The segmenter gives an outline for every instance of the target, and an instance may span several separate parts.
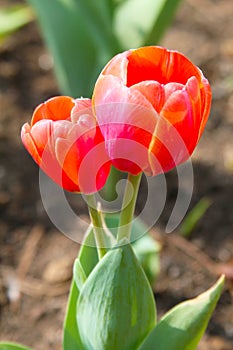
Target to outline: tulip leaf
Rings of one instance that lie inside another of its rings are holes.
[[[109,251],[100,261],[90,274],[80,293],[77,305],[77,322],[83,345],[85,350],[97,349],[128,350],[136,349],[145,337],[154,326],[156,321],[156,313],[153,294],[148,281],[130,245],[125,240],[121,245]]]
[[[114,29],[117,37],[120,43],[124,49],[135,48],[146,45],[154,45],[158,43],[167,28],[170,24],[174,16],[176,10],[181,0],[127,0],[120,2],[115,11]]]
[[[54,59],[54,64],[55,70],[62,93],[75,97],[83,96],[87,98],[91,96],[95,81],[100,70],[106,63],[116,52],[118,46],[111,29],[110,14],[108,7],[107,0],[103,1],[83,0],[55,0],[51,1],[45,0],[28,0],[35,10],[45,40]]]
[[[159,255],[161,248],[160,244],[156,241],[148,234],[146,234],[141,238],[136,241],[132,244],[132,247],[144,270],[148,279],[152,286],[155,283],[158,277],[160,269],[159,256]]]
[[[0,11],[0,40],[3,39],[15,31],[19,29],[30,22],[34,19],[34,16],[32,11],[30,7],[24,4],[25,5],[14,5],[6,7],[1,8]]]
[[[138,218],[134,218],[132,226],[131,235],[132,248],[143,268],[146,274],[149,281],[152,285],[155,283],[158,276],[160,267],[159,266],[159,253],[161,248],[159,243],[156,241],[149,235],[147,226]],[[119,214],[110,214],[105,216],[105,220],[108,227],[113,233],[116,237],[119,220]]]
[[[73,270],[73,277],[75,282],[78,289],[78,290],[82,290],[81,289],[85,282],[87,278],[81,263],[79,258],[77,258],[74,263]]]
[[[86,235],[81,247],[79,255],[74,264],[74,270],[73,279],[71,287],[64,326],[63,343],[64,350],[68,350],[83,349],[76,324],[76,307],[79,291],[84,283],[85,280],[98,262],[98,256],[95,244],[94,234],[91,225],[86,233]],[[149,279],[152,284],[155,280],[158,273],[158,259],[159,247],[156,242],[148,235],[144,235],[132,245],[134,251]],[[132,239],[135,240],[142,234],[146,233],[146,227],[142,221],[137,219],[133,222],[132,229]],[[112,229],[112,232],[116,234],[116,230],[119,220],[119,214],[109,215],[105,217],[108,228]]]
[[[0,342],[0,350],[33,350],[29,348],[20,344],[11,342]]]
[[[184,237],[189,237],[196,226],[201,219],[204,215],[211,204],[211,202],[208,198],[204,197],[203,197],[185,217],[179,229],[180,234]]]
[[[146,339],[139,350],[195,350],[198,344],[198,343],[205,331],[210,318],[214,310],[224,285],[224,277],[222,276],[213,287],[208,290],[194,299],[183,302],[176,306],[163,316],[160,321]]]
[[[70,291],[68,303],[64,325],[63,332],[63,350],[82,350],[84,349],[81,342],[76,322],[76,307],[77,301],[79,294],[79,290],[77,286],[81,287],[82,283],[80,282],[84,282],[84,278],[88,276],[94,267],[98,262],[98,257],[96,248],[94,247],[95,243],[93,231],[91,225],[86,233],[86,235],[79,253],[78,259],[77,259],[74,265],[74,275]],[[78,271],[80,274],[80,270],[84,276],[77,276]],[[79,265],[80,263],[79,269],[77,269],[77,260]],[[79,282],[76,284],[77,280]]]

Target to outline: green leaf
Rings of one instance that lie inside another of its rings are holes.
[[[144,270],[149,281],[152,285],[155,283],[159,273],[160,268],[159,265],[159,253],[161,248],[159,243],[152,238],[148,233],[148,228],[139,218],[135,218],[133,221],[131,235],[132,247]],[[108,227],[116,237],[119,220],[119,214],[109,214],[105,216],[105,220]]]
[[[77,322],[80,334],[85,350],[107,349],[116,350],[135,350],[149,332],[154,326],[156,321],[156,313],[153,294],[147,279],[130,245],[122,241],[122,245],[108,252],[94,269],[81,290],[77,305]]]
[[[82,346],[76,323],[76,306],[79,293],[77,286],[81,289],[82,282],[80,284],[80,278],[84,277],[88,277],[91,272],[98,262],[98,256],[95,244],[94,234],[91,226],[90,226],[81,247],[78,259],[78,267],[77,264],[77,260],[74,265],[74,269],[76,272],[72,278],[76,280],[76,284],[73,280],[71,287],[64,326],[63,345],[64,350],[70,350],[83,349]],[[149,239],[146,235],[133,244],[133,248],[147,275],[151,282],[153,282],[157,275],[158,266],[156,262],[158,261],[158,247],[157,243],[150,236]],[[133,240],[136,239],[140,236],[140,232],[146,232],[146,226],[138,219],[134,221],[132,228],[132,234]],[[116,230],[119,220],[119,215],[115,214],[116,215],[107,215],[105,219],[108,227],[116,234]],[[76,269],[77,267],[83,271],[79,272]],[[146,244],[148,248],[148,252],[146,252]],[[134,248],[135,243],[138,247]],[[78,274],[81,273],[82,277]],[[151,253],[153,249],[154,253]]]
[[[76,322],[76,307],[77,301],[79,294],[79,290],[75,282],[75,278],[77,281],[77,276],[74,275],[73,280],[71,286],[67,308],[65,320],[63,330],[63,350],[84,350],[80,338],[79,333]],[[86,233],[86,235],[79,253],[79,257],[78,259],[84,274],[87,277],[93,269],[98,262],[98,256],[96,248],[94,247],[95,243],[93,231],[90,225]]]
[[[63,328],[63,350],[84,350],[81,341],[80,337],[76,323],[76,308],[77,300],[79,295],[79,291],[73,278],[71,285],[67,308],[64,325]]]
[[[101,69],[117,50],[117,42],[113,35],[110,24],[110,16],[107,1],[79,0],[55,0],[51,1],[45,0],[28,0],[35,10],[46,42],[54,58],[55,70],[62,93],[77,97],[82,96],[87,97],[91,96],[95,81]]]
[[[189,237],[193,230],[200,220],[204,215],[211,204],[211,202],[208,198],[204,197],[203,197],[188,214],[183,221],[179,229],[180,234],[185,237]]]
[[[160,244],[153,239],[148,233],[141,238],[136,241],[132,244],[132,247],[144,270],[148,279],[152,286],[155,283],[159,274],[160,268],[159,259],[159,255],[161,248]]]
[[[211,316],[214,310],[224,285],[224,277],[222,276],[213,287],[194,299],[183,302],[175,307],[166,314],[165,314],[157,325],[147,338],[140,348],[140,350],[195,350],[198,344],[198,343],[205,331]]]
[[[19,29],[30,22],[34,19],[34,16],[32,11],[30,7],[26,5],[13,5],[15,6],[10,6],[1,8],[0,11],[0,40],[3,39],[15,31]]]
[[[33,350],[29,348],[17,343],[9,342],[0,342],[0,350]]]
[[[74,263],[73,270],[73,277],[75,282],[78,289],[78,290],[82,290],[81,289],[85,282],[87,278],[83,268],[79,259],[80,258],[77,258]]]
[[[145,45],[153,45],[157,44],[173,19],[175,12],[181,0],[127,0],[125,1],[121,1],[115,11],[114,31],[121,45],[124,49],[134,48]]]

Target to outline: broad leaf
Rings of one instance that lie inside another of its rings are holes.
[[[121,2],[115,10],[114,30],[121,45],[124,49],[134,48],[145,45],[154,45],[158,43],[167,28],[170,24],[174,16],[175,11],[178,5],[181,0],[127,0]]]
[[[77,305],[77,321],[78,327],[82,341],[85,350],[98,349],[125,350],[135,350],[149,332],[154,326],[156,321],[156,313],[153,294],[147,279],[130,245],[124,241],[120,247],[113,249],[106,254],[92,272],[81,290]]]
[[[77,258],[74,263],[73,270],[73,277],[76,285],[79,291],[82,288],[87,278],[81,263],[79,258]]]
[[[153,285],[154,285],[158,277],[160,269],[159,259],[159,255],[161,248],[160,244],[156,241],[148,234],[146,234],[141,238],[136,241],[132,244],[132,247],[144,270],[148,279],[152,286]]]
[[[33,350],[29,348],[17,343],[9,342],[0,342],[0,350]]]
[[[224,277],[221,277],[214,286],[194,299],[186,301],[178,305],[168,312],[160,321],[154,329],[149,335],[139,350],[195,350],[199,341],[204,333],[208,324],[210,318],[214,310],[224,285]]]
[[[55,0],[51,1],[45,0],[28,0],[35,10],[38,19],[45,39],[54,59],[55,70],[62,93],[77,97],[81,96],[90,97],[94,86],[94,83],[101,69],[107,62],[117,51],[117,43],[112,33],[110,25],[110,13],[106,1],[78,0]]]
[[[63,350],[83,350],[82,344],[80,338],[76,322],[76,308],[77,300],[79,295],[79,291],[75,282],[76,277],[74,276],[71,286],[66,315],[63,332]],[[80,250],[78,260],[82,267],[84,273],[86,277],[88,276],[98,261],[98,257],[96,249],[94,246],[95,244],[93,232],[91,225],[87,232],[82,246]]]
[[[148,233],[147,227],[139,218],[135,218],[133,221],[131,235],[132,247],[144,270],[150,283],[153,285],[155,283],[159,273],[159,253],[161,248],[158,242],[155,241]],[[119,214],[109,214],[111,215],[106,215],[105,220],[108,227],[113,233],[116,237],[119,218]]]
[[[98,262],[98,255],[95,246],[95,241],[92,227],[90,226],[83,241],[78,258],[74,265],[74,275],[73,279],[77,282],[72,281],[65,322],[64,325],[63,346],[64,350],[76,350],[83,349],[81,343],[76,322],[76,307],[79,291],[77,287],[82,285],[83,277],[84,276],[88,277],[95,266]],[[146,273],[151,283],[154,282],[158,272],[158,250],[159,248],[157,244],[151,237],[145,235],[133,244],[133,248]],[[132,239],[134,240],[141,236],[140,232],[146,232],[146,226],[138,219],[134,221],[132,228]],[[119,215],[107,215],[106,220],[107,225],[116,235],[116,229],[119,219]]]

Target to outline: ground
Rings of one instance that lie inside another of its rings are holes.
[[[57,350],[61,348],[62,327],[72,270],[72,264],[80,246],[61,234],[49,220],[40,200],[38,180],[38,169],[21,144],[20,129],[23,123],[29,120],[35,106],[50,97],[60,93],[52,71],[52,63],[35,23],[31,23],[0,45],[0,243],[0,340],[19,341],[38,350],[51,349]],[[201,68],[210,81],[213,92],[213,99],[211,115],[203,137],[192,158],[194,173],[194,189],[189,211],[203,197],[210,198],[211,205],[192,233],[189,241],[179,236],[179,228],[169,235],[163,233],[176,198],[177,177],[175,170],[167,175],[168,192],[166,205],[152,233],[162,244],[160,277],[155,287],[155,293],[159,315],[180,301],[192,297],[209,288],[217,279],[221,272],[225,272],[228,278],[224,291],[204,337],[199,345],[198,350],[229,350],[233,348],[233,306],[232,302],[233,252],[233,100],[233,5],[231,0],[183,0],[172,26],[163,39],[162,44],[172,49],[180,50]],[[81,198],[76,196],[72,201],[79,215],[86,216],[86,210]],[[21,293],[17,295],[18,287],[19,280]],[[11,3],[3,0],[0,4]]]

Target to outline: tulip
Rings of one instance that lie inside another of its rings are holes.
[[[22,126],[21,137],[24,145],[32,157],[42,170],[58,184],[66,190],[74,192],[82,192],[86,194],[94,193],[103,187],[109,174],[110,164],[104,146],[103,137],[92,113],[91,103],[91,99],[74,99],[64,96],[52,98],[38,106],[34,111],[30,125],[27,123]]]
[[[211,92],[209,84],[200,69],[191,62],[183,55],[176,51],[170,51],[161,47],[149,46],[123,52],[115,56],[104,68],[96,82],[93,97],[94,112],[105,140],[106,149],[113,165],[120,170],[129,172],[134,175],[142,171],[149,175],[155,175],[168,171],[187,160],[195,148],[202,134],[209,115],[211,102]]]

